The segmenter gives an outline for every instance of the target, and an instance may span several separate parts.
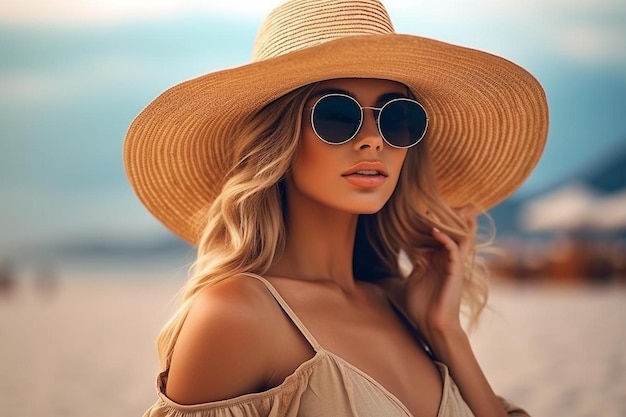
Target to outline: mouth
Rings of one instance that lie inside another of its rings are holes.
[[[341,175],[350,184],[358,189],[364,190],[367,189],[375,189],[382,186],[387,181],[388,173],[386,166],[380,161],[363,161],[356,164]]]
[[[388,177],[388,172],[384,164],[378,161],[372,162],[362,162],[358,163],[342,174],[343,177],[356,175],[360,176],[371,177],[379,176],[384,177]]]
[[[387,176],[378,171],[366,171],[360,170],[355,172],[352,174],[348,174],[351,175],[357,175],[372,176],[376,176],[378,175]]]

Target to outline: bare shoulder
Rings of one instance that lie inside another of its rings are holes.
[[[181,404],[195,404],[231,398],[244,394],[259,391],[265,384],[272,372],[273,355],[275,354],[274,338],[268,336],[276,326],[276,322],[282,318],[272,297],[262,283],[253,278],[245,276],[235,276],[217,283],[202,291],[194,300],[176,343],[171,361],[166,391],[168,397]]]

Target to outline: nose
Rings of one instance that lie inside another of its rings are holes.
[[[382,151],[384,144],[384,142],[379,132],[376,120],[376,113],[371,109],[363,108],[364,113],[362,126],[357,135],[353,140],[355,149],[357,150],[361,149],[372,148],[378,151]]]

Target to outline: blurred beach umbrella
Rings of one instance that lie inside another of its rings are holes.
[[[598,229],[611,230],[626,230],[626,189],[622,190],[622,191],[596,199],[592,209],[591,217],[593,221],[592,224],[595,225]]]
[[[626,188],[616,192],[607,194],[600,194],[583,183],[573,183],[532,200],[523,205],[520,211],[520,219],[522,228],[527,232],[584,230],[595,231],[626,230]]]

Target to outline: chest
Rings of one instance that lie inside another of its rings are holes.
[[[348,298],[329,292],[320,290],[317,294],[313,291],[306,294],[287,291],[284,297],[304,325],[323,348],[374,380],[378,384],[394,396],[416,416],[435,416],[441,399],[442,385],[440,373],[410,329],[407,322],[403,319],[387,300],[371,293],[365,292],[358,297]],[[310,357],[310,353],[302,346],[301,341],[294,341],[293,346],[295,350],[302,349],[302,359]],[[291,364],[286,368],[291,368],[295,364]]]

